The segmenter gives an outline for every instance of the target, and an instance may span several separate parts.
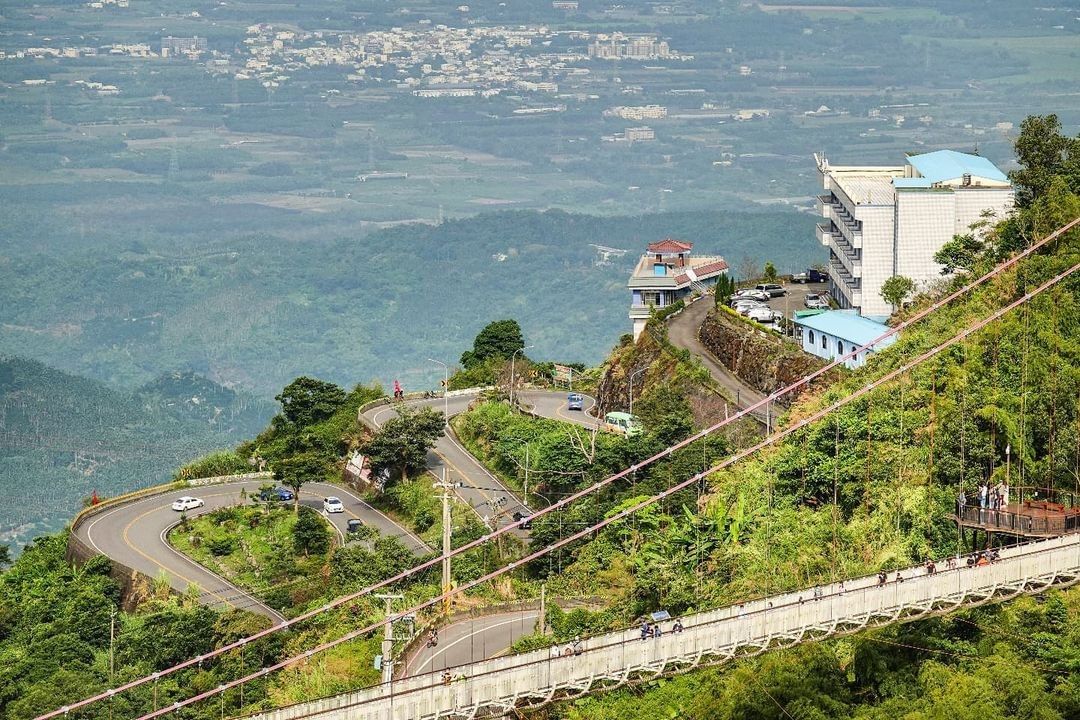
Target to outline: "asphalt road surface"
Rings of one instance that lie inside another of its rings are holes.
[[[534,633],[539,611],[527,610],[465,619],[440,628],[438,644],[434,647],[425,647],[410,659],[404,670],[404,675],[416,675],[433,672],[441,672],[447,668],[491,658],[506,652],[518,638]]]
[[[205,506],[187,513],[190,518],[224,507],[242,503],[241,488],[249,495],[256,494],[263,481],[249,481],[182,489],[119,505],[91,517],[76,529],[77,537],[97,551],[152,578],[164,576],[173,588],[182,592],[192,585],[198,587],[206,604],[220,608],[239,608],[258,613],[277,621],[283,620],[281,615],[241,589],[173,549],[166,540],[167,532],[179,522],[180,513],[171,510],[172,501],[184,495],[205,500]],[[309,483],[303,487],[300,495],[301,503],[321,511],[323,498],[332,495],[342,499],[346,512],[329,515],[329,519],[343,541],[348,519],[357,518],[386,535],[397,537],[417,555],[425,554],[431,550],[417,537],[346,489],[322,483]]]
[[[676,346],[685,348],[698,358],[716,381],[729,392],[731,398],[736,400],[739,409],[743,409],[765,398],[764,394],[750,386],[725,367],[704,345],[699,339],[698,332],[707,314],[714,306],[713,296],[708,295],[690,305],[683,311],[669,320],[668,329],[668,340]],[[765,420],[764,410],[753,413],[756,418],[764,424]]]
[[[437,477],[442,477],[445,470],[447,482],[459,484],[454,490],[455,494],[472,508],[485,524],[495,529],[514,523],[513,516],[517,511],[527,516],[532,513],[525,503],[474,458],[452,434],[443,434],[428,455],[428,469]],[[595,420],[583,412],[569,411],[567,407],[567,392],[523,391],[519,401],[533,405],[535,413],[545,417],[590,426],[595,425]],[[373,408],[364,413],[365,420],[377,429],[394,417],[401,403],[390,404]],[[450,417],[462,412],[477,398],[475,394],[446,398],[445,409]],[[440,398],[405,400],[408,407],[431,407],[440,411],[444,411],[444,400]],[[516,529],[510,532],[525,539],[529,534],[526,530]],[[596,402],[586,395],[585,407],[592,407]]]

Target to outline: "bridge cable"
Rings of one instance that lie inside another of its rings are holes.
[[[684,489],[699,481],[702,476],[718,472],[813,423],[912,369],[972,335],[1017,307],[1080,270],[1079,262],[989,316],[975,323],[956,335],[924,352],[917,357],[820,410],[748,448],[736,453],[704,473],[700,473],[570,536],[449,591],[419,603],[403,612],[415,613],[439,603],[451,596],[478,586],[567,544],[588,536]],[[227,682],[165,708],[140,716],[135,720],[151,720],[209,698],[244,683],[265,676],[371,632],[386,624],[392,618],[385,618],[361,629],[351,631],[336,639],[327,641],[300,654],[280,661],[241,678]]]
[[[797,389],[809,386],[811,382],[922,319],[971,290],[998,276],[1020,261],[1080,224],[1080,215],[1001,264],[932,304],[863,345],[853,349],[816,371],[786,386],[731,416],[667,448],[647,459],[566,497],[526,518],[482,536],[451,551],[450,557],[457,556],[516,528],[535,518],[557,510],[628,475],[635,476],[638,468],[649,465],[671,454]],[[33,720],[50,720],[118,693],[141,686],[154,680],[218,656],[243,645],[312,618],[442,562],[440,555],[389,578],[337,599],[266,629],[160,671],[128,682],[118,687],[38,716]],[[561,542],[553,548],[563,546]]]

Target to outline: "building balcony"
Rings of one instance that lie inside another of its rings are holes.
[[[833,223],[831,222],[818,223],[815,228],[815,234],[820,243],[825,246],[831,246],[833,234],[835,230]]]
[[[645,319],[649,318],[654,310],[661,310],[666,306],[660,305],[655,305],[651,304],[647,305],[641,304],[634,304],[630,306],[629,315],[630,319]]]
[[[834,242],[830,247],[830,259],[839,263],[846,273],[854,278],[861,278],[862,272],[861,262],[855,260],[839,247],[834,236]]]
[[[831,208],[832,204],[836,202],[832,193],[826,193],[821,195],[816,196],[816,207],[822,217],[830,217]]]
[[[852,290],[857,289],[861,289],[861,277],[857,277],[837,259],[836,255],[831,255],[829,265],[829,275],[837,285],[841,285]]]
[[[833,220],[839,231],[848,241],[853,248],[862,248],[862,224],[858,221],[840,204],[831,205]]]

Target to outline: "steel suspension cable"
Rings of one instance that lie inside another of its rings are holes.
[[[803,387],[866,350],[893,336],[969,291],[1000,275],[1023,259],[1080,224],[1079,216],[1006,261],[934,303],[865,344],[855,348],[816,371],[786,386],[731,416],[636,464],[566,497],[528,517],[505,526],[463,545],[449,553],[449,557],[455,557],[496,538],[533,520],[563,507],[680,450],[694,442],[794,391]],[[160,671],[39,716],[34,720],[50,720],[74,710],[172,674],[319,615],[441,563],[444,556],[440,555],[368,587],[344,596],[266,629]]]
[[[841,399],[750,447],[731,456],[717,465],[615,514],[590,527],[584,529],[454,589],[431,598],[397,614],[412,614],[435,605],[455,595],[487,582],[568,544],[586,537],[690,486],[711,474],[718,472],[813,423],[943,352],[1044,291],[1054,286],[1080,269],[1080,262],[983,319],[977,322],[956,335],[926,351],[917,357]],[[364,628],[351,631],[339,638],[325,642],[300,654],[259,670],[239,679],[233,680],[162,709],[140,716],[135,720],[150,720],[212,697],[225,691],[308,659],[314,655],[365,635],[392,621],[393,618],[385,618]]]

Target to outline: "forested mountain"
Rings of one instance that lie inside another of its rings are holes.
[[[628,326],[626,278],[646,244],[667,234],[695,242],[697,251],[726,255],[734,265],[747,256],[759,264],[772,258],[783,272],[798,269],[815,258],[811,217],[792,212],[732,213],[701,211],[609,218],[560,212],[501,212],[435,225],[409,224],[349,238],[339,226],[330,237],[308,237],[303,216],[285,214],[268,227],[266,218],[226,212],[197,198],[178,203],[174,213],[119,212],[112,225],[131,230],[126,239],[110,236],[54,248],[49,240],[0,260],[0,350],[35,358],[51,365],[128,389],[175,368],[189,369],[222,384],[243,387],[267,399],[296,375],[312,374],[350,386],[358,381],[402,379],[407,387],[432,387],[441,375],[427,357],[456,359],[462,343],[490,320],[516,316],[538,355],[594,364]],[[600,267],[592,243],[627,249],[627,255]],[[161,235],[181,217],[185,217],[179,235]]]
[[[258,429],[270,414],[268,403],[252,401],[192,375],[174,375],[161,379],[139,393],[122,393],[101,383],[55,370],[33,360],[0,356],[0,486],[4,491],[4,502],[0,504],[0,541],[19,545],[34,535],[62,528],[82,500],[96,492],[103,497],[169,480],[179,465],[214,448],[232,445]]]

